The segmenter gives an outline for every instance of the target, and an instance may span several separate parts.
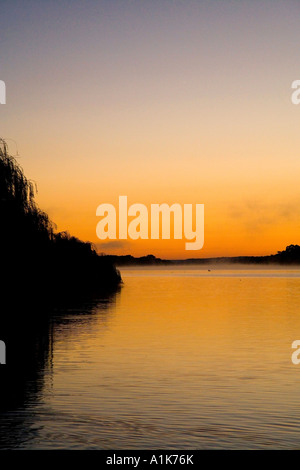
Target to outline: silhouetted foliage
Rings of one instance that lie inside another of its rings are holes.
[[[300,263],[300,246],[291,244],[292,245],[287,246],[285,250],[283,251],[278,251],[277,255],[275,255],[278,260],[282,263],[288,263],[286,264],[295,263]]]
[[[55,234],[55,227],[46,213],[40,210],[35,201],[34,185],[25,176],[17,161],[9,155],[5,141],[0,138],[0,216],[1,220],[0,241],[1,280],[0,285],[0,339],[5,342],[7,349],[7,365],[0,365],[0,412],[3,431],[0,437],[0,448],[7,448],[21,441],[31,425],[26,422],[23,412],[12,420],[9,414],[19,407],[26,407],[39,398],[44,381],[45,371],[51,369],[52,359],[53,324],[59,321],[57,314],[61,307],[65,313],[65,306],[69,308],[76,304],[78,313],[91,314],[93,301],[97,306],[102,302],[110,302],[118,290],[121,278],[111,260],[97,254],[91,243],[81,241],[65,232]]]
[[[120,275],[110,260],[98,255],[91,244],[77,239],[64,232],[56,234],[54,225],[46,213],[40,210],[35,201],[34,184],[26,178],[22,169],[14,158],[8,154],[6,142],[0,138],[0,214],[1,220],[0,243],[0,252],[3,278],[2,293],[15,297],[42,297],[46,295],[52,298],[58,296],[71,295],[104,288],[115,288],[121,281]]]

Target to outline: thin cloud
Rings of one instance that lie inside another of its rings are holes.
[[[99,250],[108,250],[110,251],[114,249],[121,249],[128,248],[131,244],[131,243],[125,240],[126,241],[115,240],[117,241],[109,241],[95,244],[96,248]]]

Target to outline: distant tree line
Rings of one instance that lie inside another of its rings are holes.
[[[128,266],[133,265],[137,266],[146,265],[171,265],[194,264],[202,265],[211,264],[223,264],[227,263],[238,264],[296,264],[294,265],[300,264],[300,245],[288,245],[284,251],[278,251],[276,255],[256,256],[246,256],[226,257],[204,258],[193,258],[177,260],[169,260],[158,258],[153,255],[149,255],[140,257],[134,257],[131,255],[106,255],[105,257],[109,259],[118,266]]]

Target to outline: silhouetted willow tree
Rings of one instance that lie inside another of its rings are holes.
[[[97,289],[102,286],[111,287],[118,285],[121,279],[119,273],[108,259],[98,255],[90,243],[83,242],[65,232],[56,234],[54,225],[46,213],[40,210],[35,201],[35,189],[33,183],[27,179],[15,158],[9,155],[6,142],[0,138],[0,215],[1,219],[0,242],[0,255],[3,273],[6,281],[2,286],[2,293],[8,287],[14,286],[14,291],[18,294],[30,293],[30,289],[43,295],[50,290],[52,295]]]
[[[26,178],[21,168],[15,159],[8,154],[7,145],[3,139],[0,139],[0,198],[3,233],[8,239],[7,241],[12,240],[19,236],[32,239],[43,238],[45,241],[53,238],[54,225],[49,219],[48,215],[39,209],[34,199],[34,184]],[[7,222],[5,227],[3,222]]]

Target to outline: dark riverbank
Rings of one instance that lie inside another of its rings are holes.
[[[55,226],[46,213],[39,208],[35,201],[35,188],[31,181],[27,179],[17,161],[8,154],[7,146],[4,140],[0,139],[0,214],[1,220],[0,243],[0,252],[2,273],[0,290],[2,301],[7,301],[9,305],[13,303],[52,304],[61,298],[88,295],[94,295],[104,291],[116,289],[121,282],[121,276],[110,259],[99,256],[91,243],[81,241],[65,232],[55,233]]]

